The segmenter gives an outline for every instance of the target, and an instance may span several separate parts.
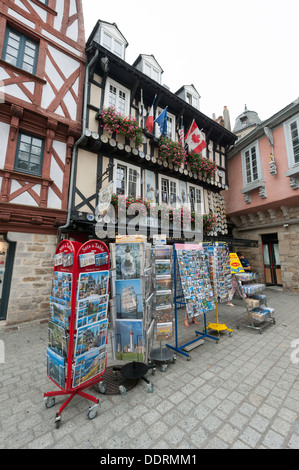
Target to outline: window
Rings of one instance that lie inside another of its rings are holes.
[[[39,0],[40,2],[46,5],[48,5],[48,0]]]
[[[188,184],[188,198],[190,202],[190,210],[198,212],[203,213],[203,198],[202,189],[201,187]]]
[[[175,116],[167,112],[167,127],[166,136],[174,141],[175,141]],[[160,129],[158,124],[156,124],[156,130],[155,134],[157,138],[159,138],[161,134],[160,133]],[[161,113],[164,110],[158,107],[156,117],[158,117]]]
[[[6,36],[3,51],[3,60],[10,63],[15,66],[23,70],[34,74],[36,70],[37,57],[38,53],[38,44],[21,33],[10,28],[7,28]]]
[[[299,115],[294,116],[286,122],[284,124],[284,128],[286,143],[289,169],[291,169],[299,163]]]
[[[160,83],[160,72],[154,67],[145,61],[143,63],[143,71],[146,75],[154,80],[159,83]]]
[[[41,139],[27,134],[19,133],[15,161],[15,170],[33,174],[37,175],[41,175],[42,165],[44,146],[44,141]]]
[[[250,186],[251,189],[253,189],[260,186],[256,186],[262,179],[262,173],[260,157],[259,146],[258,141],[256,141],[242,151],[242,160],[243,182],[243,186]]]
[[[117,195],[122,195],[136,197],[140,197],[140,171],[139,167],[136,167],[132,165],[122,163],[115,160],[114,163],[115,164],[114,169],[114,177],[115,187],[114,189]]]
[[[257,162],[256,151],[255,147],[252,147],[252,148],[246,151],[245,154],[246,175],[246,179],[247,183],[250,183],[258,179]]]
[[[105,93],[105,103],[104,101],[105,106],[112,106],[119,112],[123,115],[129,115],[130,91],[112,80],[108,78]]]
[[[105,31],[103,31],[102,36],[102,44],[105,48],[109,50],[119,57],[123,59],[123,43],[114,38],[114,37]]]
[[[159,174],[159,183],[160,191],[159,193],[160,197],[160,201],[158,202],[166,204],[170,206],[176,207],[178,199],[177,200],[178,192],[178,180],[177,180],[170,178],[163,177]]]

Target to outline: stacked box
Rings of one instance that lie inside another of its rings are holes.
[[[253,319],[253,320],[261,322],[265,320],[267,317],[271,317],[274,314],[275,310],[275,309],[268,307],[256,307],[258,308],[254,308],[251,312],[251,315]]]

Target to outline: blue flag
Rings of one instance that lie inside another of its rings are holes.
[[[160,133],[161,135],[165,135],[167,132],[167,105],[166,107],[162,112],[155,120],[154,122],[155,122],[159,125]]]

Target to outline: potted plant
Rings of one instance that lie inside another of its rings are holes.
[[[124,116],[120,113],[112,106],[104,108],[99,115],[99,118],[102,123],[101,125],[103,129],[108,131],[109,135],[115,132],[124,136],[129,139],[134,139],[136,147],[142,144],[143,140],[143,132],[141,127],[139,127],[136,118],[129,116]]]
[[[158,159],[161,161],[166,161],[175,165],[180,165],[186,162],[187,153],[179,142],[175,142],[170,139],[166,137],[162,136],[159,140],[159,155]]]
[[[189,154],[188,158],[188,162],[193,173],[200,174],[209,178],[213,178],[217,169],[217,167],[216,163],[204,157],[203,157],[201,153],[196,153],[192,150]]]

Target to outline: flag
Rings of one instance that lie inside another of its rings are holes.
[[[147,119],[146,124],[145,126],[149,133],[153,134],[154,122],[154,118],[153,120],[154,112],[154,105],[156,98],[157,95],[155,95],[150,111],[150,112]]]
[[[183,120],[183,116],[181,116],[181,121],[179,130],[178,135],[179,133],[179,142],[182,146],[184,149],[184,135]]]
[[[206,143],[204,139],[204,137],[200,130],[199,129],[194,119],[186,135],[185,136],[185,142],[188,146],[189,151],[190,151],[194,150],[195,154],[200,152],[206,147]]]
[[[167,105],[166,107],[162,112],[155,120],[154,122],[156,122],[159,126],[161,136],[166,134],[167,132]]]

